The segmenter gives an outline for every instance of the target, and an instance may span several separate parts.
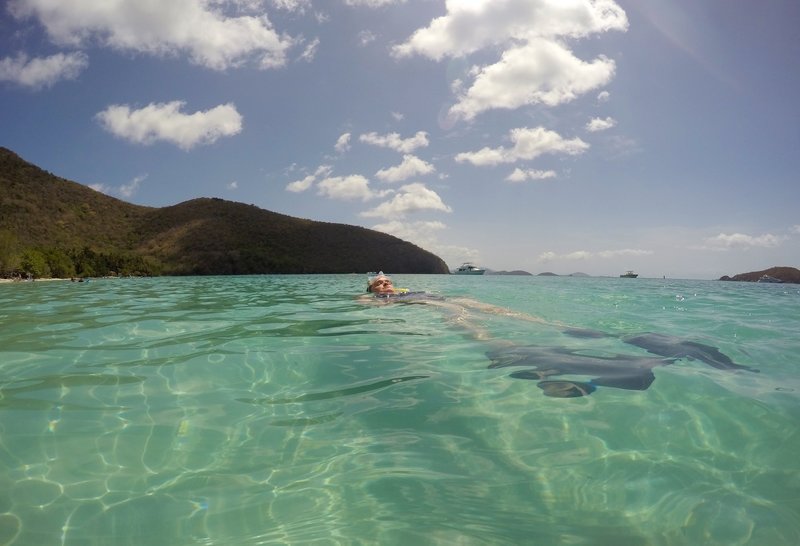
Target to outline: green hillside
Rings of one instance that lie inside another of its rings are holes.
[[[35,276],[90,276],[112,274],[160,274],[173,275],[196,274],[337,273],[362,272],[381,269],[398,273],[448,273],[447,266],[440,258],[412,244],[389,235],[360,227],[301,219],[275,213],[249,205],[217,199],[201,198],[162,208],[141,207],[113,198],[82,185],[53,175],[25,161],[8,149],[0,148],[0,275],[7,276],[31,273]]]

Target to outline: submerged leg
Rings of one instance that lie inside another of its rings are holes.
[[[687,358],[699,360],[715,368],[723,370],[745,370],[758,373],[758,369],[736,364],[726,355],[720,352],[718,348],[697,342],[682,340],[678,338],[661,334],[648,333],[639,335],[629,336],[621,338],[625,343],[645,349],[650,353],[670,358]]]

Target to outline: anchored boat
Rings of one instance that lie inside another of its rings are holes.
[[[464,263],[455,270],[454,273],[460,275],[483,275],[487,270],[478,267],[471,263],[467,262]]]

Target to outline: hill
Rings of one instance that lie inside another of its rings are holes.
[[[779,280],[785,283],[791,283],[800,284],[800,270],[793,267],[773,267],[765,270],[738,274],[732,277],[724,276],[719,279],[725,281],[735,281],[756,282],[765,275]]]
[[[486,273],[488,275],[496,275],[519,276],[532,276],[532,274],[526,271],[522,270],[516,270],[508,271],[504,270],[496,271],[491,270]]]
[[[8,149],[0,148],[0,275],[31,272],[36,276],[57,276],[119,274],[168,274],[349,273],[383,269],[397,273],[448,273],[447,265],[438,257],[410,243],[384,233],[350,225],[320,222],[283,215],[253,206],[214,198],[201,198],[162,208],[146,207],[127,203],[47,172],[27,162]]]

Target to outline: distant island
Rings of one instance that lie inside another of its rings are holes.
[[[449,273],[448,267],[441,258],[408,242],[384,233],[360,227],[291,217],[249,205],[215,198],[200,198],[161,208],[134,205],[49,173],[21,158],[11,150],[0,147],[0,277],[54,277],[58,278],[141,275],[216,275],[239,274],[352,273],[382,270],[398,273]]]
[[[526,271],[520,270],[507,271],[503,270],[499,271],[495,271],[489,270],[486,275],[496,275],[519,276],[532,276],[532,274]]]
[[[718,280],[725,281],[762,282],[776,282],[800,284],[800,270],[795,267],[774,267],[764,270],[738,274],[732,277],[725,275]]]
[[[522,270],[504,271],[506,270],[496,271],[492,270],[488,270],[486,275],[500,275],[523,276],[535,276],[533,274],[527,271]],[[588,274],[580,272],[576,272],[571,274],[563,276],[574,277],[591,277]],[[551,272],[543,272],[535,275],[537,276],[562,276],[555,273]]]

